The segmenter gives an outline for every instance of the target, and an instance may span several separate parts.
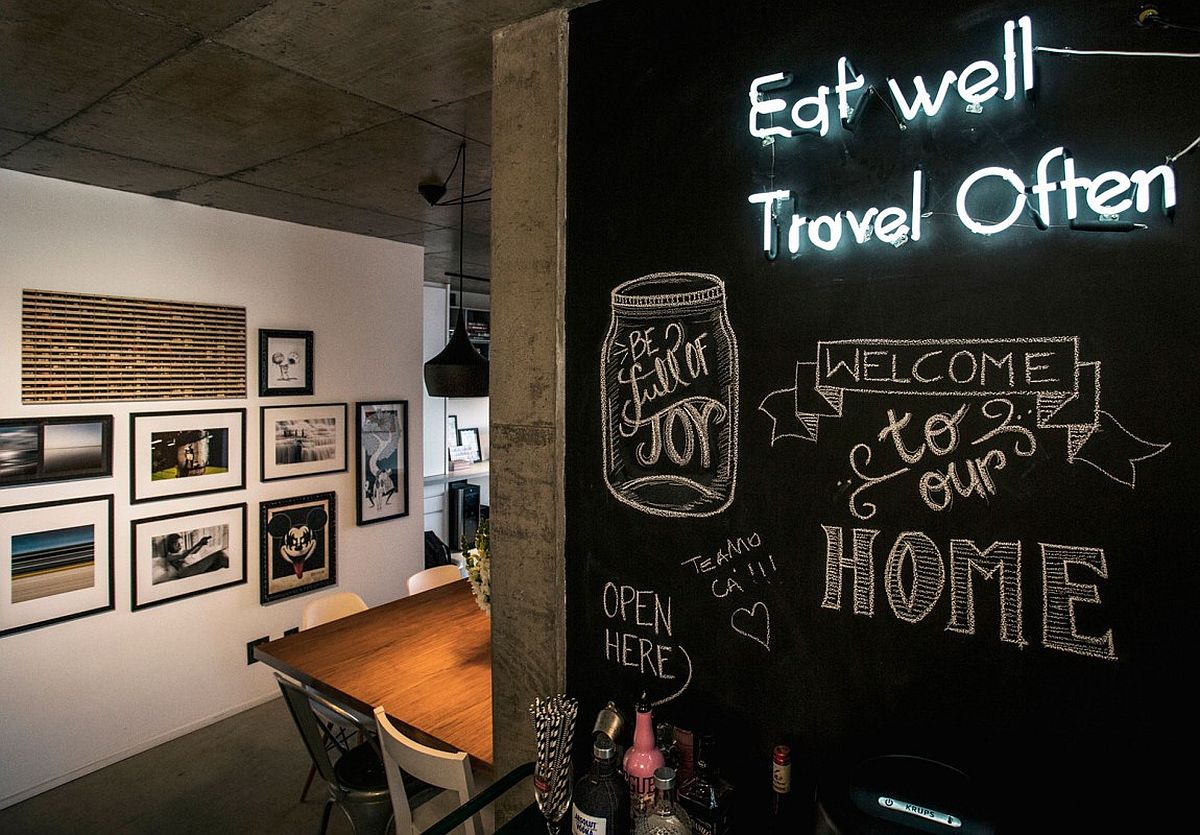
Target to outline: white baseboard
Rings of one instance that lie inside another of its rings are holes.
[[[0,809],[4,809],[90,773],[227,718],[280,697],[279,692],[262,695],[209,716],[143,741],[114,754],[0,799]]]

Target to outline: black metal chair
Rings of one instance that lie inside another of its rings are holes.
[[[366,741],[345,750],[335,761],[331,759],[322,725],[314,710],[314,704],[320,705],[321,711],[338,717],[339,721],[353,726],[358,723],[357,718],[332,702],[277,673],[276,677],[286,702],[317,772],[329,784],[329,798],[325,804],[319,833],[325,834],[334,805],[340,808],[349,820],[356,835],[385,835],[391,827],[392,807],[387,777],[370,727],[360,728]]]
[[[367,610],[369,605],[355,592],[335,592],[314,599],[306,604],[302,612],[300,627],[302,631],[354,614]],[[364,716],[344,705],[339,705],[356,720],[351,726],[341,722],[338,715],[324,712],[319,702],[313,705],[322,728],[326,750],[344,753],[352,746],[367,741],[359,729],[372,726],[373,718]],[[316,773],[316,768],[314,764],[310,769],[301,793],[301,802],[305,800]],[[306,691],[313,693],[312,687],[304,686]]]

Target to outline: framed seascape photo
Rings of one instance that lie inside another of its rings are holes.
[[[261,580],[260,603],[264,604],[336,584],[336,493],[330,492],[292,498],[260,502],[260,574]]]
[[[246,409],[228,410],[203,410],[165,413],[134,413],[130,417],[131,502],[136,503],[245,488],[245,437]]]
[[[314,335],[312,331],[259,329],[259,396],[312,395],[314,391],[313,360]]]
[[[0,419],[0,487],[79,479],[109,477],[113,471],[112,443],[114,418],[110,415],[91,416]]]
[[[481,446],[479,432],[478,428],[465,428],[460,430],[460,444],[470,448],[471,452],[471,463],[477,463],[482,461]]]
[[[406,516],[408,512],[408,497],[407,400],[358,402],[356,408],[356,458],[357,474],[356,523],[360,525]]]
[[[196,512],[192,511],[131,521],[132,578],[132,609],[136,610],[241,584],[247,583],[247,506],[243,503]]]
[[[0,636],[61,622],[114,609],[113,496],[107,495],[0,508]]]
[[[262,480],[266,481],[346,471],[348,467],[346,444],[347,431],[346,422],[347,405],[343,403],[332,404],[261,407],[262,462],[261,466]]]

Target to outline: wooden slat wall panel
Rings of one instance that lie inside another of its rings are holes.
[[[183,302],[103,296],[25,289],[23,293],[22,343],[22,403],[139,400],[226,399],[246,397],[246,308]]]

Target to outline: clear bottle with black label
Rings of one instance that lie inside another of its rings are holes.
[[[629,795],[627,785],[617,766],[615,746],[605,733],[597,733],[594,738],[592,767],[577,783],[573,791],[571,814],[571,835],[628,835],[630,828]]]
[[[695,776],[679,790],[679,801],[691,818],[693,835],[727,835],[730,831],[730,810],[733,799],[734,786],[721,776],[717,762],[717,746],[713,734],[704,734],[697,739],[695,751]]]

